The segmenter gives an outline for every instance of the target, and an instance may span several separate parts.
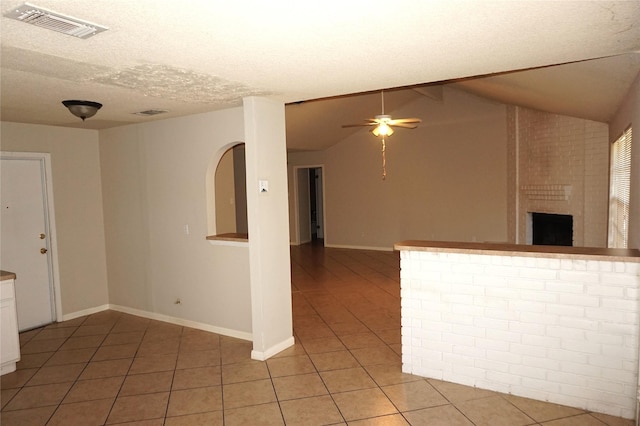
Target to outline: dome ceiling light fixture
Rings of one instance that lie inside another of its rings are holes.
[[[100,103],[91,101],[75,100],[66,100],[62,101],[63,105],[68,108],[71,113],[76,116],[82,119],[83,121],[87,118],[93,117],[96,113],[102,106]]]

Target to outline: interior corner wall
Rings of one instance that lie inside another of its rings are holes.
[[[627,127],[632,126],[633,133],[632,138],[631,166],[629,230],[628,248],[633,248],[640,249],[640,73],[631,86],[625,98],[614,117],[610,123],[609,142],[612,143],[620,137]]]
[[[421,117],[423,121],[416,130],[398,129],[394,135],[388,138],[386,155],[387,177],[382,181],[381,141],[364,129],[322,152],[289,153],[290,172],[295,165],[322,164],[324,175],[326,246],[391,250],[395,242],[408,239],[505,242],[507,238],[507,139],[506,106],[445,86],[442,101],[424,97],[389,113],[395,117]]]
[[[518,242],[523,243],[531,243],[527,239],[527,214],[533,212],[573,215],[573,246],[606,247],[608,198],[608,125],[603,123],[517,107],[518,179]],[[563,190],[558,194],[558,188],[567,188],[567,192]]]
[[[0,144],[2,151],[50,153],[51,157],[53,192],[56,226],[59,270],[62,308],[62,314],[66,315],[103,305],[108,304],[108,294],[101,180],[100,175],[99,142],[98,131],[29,124],[1,122]]]
[[[207,171],[213,157],[218,161],[226,149],[236,143],[243,142],[243,112],[242,107],[214,112],[114,128],[100,131],[100,156],[102,173],[104,216],[110,303],[117,305],[210,325],[217,328],[242,333],[251,333],[251,312],[248,247],[216,246],[207,241],[208,223],[206,184]]]

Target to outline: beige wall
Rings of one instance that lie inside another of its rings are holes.
[[[635,248],[640,249],[640,73],[632,85],[626,97],[610,124],[609,138],[609,142],[613,142],[618,138],[627,127],[631,125],[633,129],[631,161],[631,178],[630,211],[629,236],[628,242],[630,248]]]
[[[395,117],[423,117],[423,123],[415,130],[399,129],[387,141],[387,179],[382,181],[380,141],[364,129],[323,152],[289,153],[290,176],[295,165],[324,165],[325,199],[325,245],[332,246],[391,249],[394,243],[406,239],[469,241],[507,241],[507,182],[506,165],[507,151],[506,107],[461,91],[445,87],[443,101],[439,102],[425,97],[389,113]]]
[[[247,247],[215,246],[204,239],[208,232],[207,173],[210,164],[217,164],[224,152],[244,138],[242,108],[227,110],[105,130],[100,132],[100,152],[104,193],[105,223],[110,303],[212,325],[224,331],[252,333],[249,273],[249,253]],[[179,305],[174,303],[178,297],[183,302]]]
[[[98,138],[98,132],[93,130],[76,129],[48,126],[1,122],[1,147],[2,151],[51,153],[53,187],[62,307],[62,314],[66,315],[107,304],[108,298],[103,211]]]

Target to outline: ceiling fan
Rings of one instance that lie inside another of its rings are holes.
[[[342,125],[343,128],[351,127],[370,126],[375,126],[369,131],[377,137],[382,136],[382,149],[383,171],[382,179],[386,179],[386,147],[385,136],[391,136],[394,132],[393,127],[398,127],[402,128],[415,129],[422,120],[418,118],[408,118],[394,119],[389,115],[385,114],[384,109],[384,91],[381,92],[382,113],[371,119],[366,120],[364,123]]]

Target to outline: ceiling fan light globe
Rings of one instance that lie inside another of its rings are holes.
[[[393,134],[393,129],[385,123],[383,122],[378,125],[372,132],[375,136],[389,136]]]

